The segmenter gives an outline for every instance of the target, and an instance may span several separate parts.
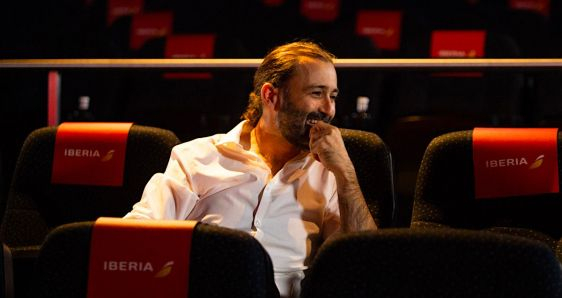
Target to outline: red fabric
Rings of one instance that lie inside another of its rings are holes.
[[[386,50],[398,50],[400,46],[402,15],[402,11],[386,11],[362,10],[357,13],[356,32],[359,35],[365,35],[370,37],[378,48]]]
[[[60,97],[60,75],[58,71],[50,71],[48,74],[48,125],[53,126],[57,125],[60,121],[59,117]]]
[[[190,35],[187,34],[183,35],[172,35],[167,38],[165,49],[165,58],[200,59],[214,58],[216,35],[214,34],[194,34]],[[211,79],[213,74],[206,72],[204,73],[166,73],[164,77],[171,79]]]
[[[164,37],[171,33],[173,22],[173,12],[153,12],[151,13],[136,14],[133,18],[131,26],[130,39],[130,48],[134,50],[140,49],[144,44],[147,41],[154,38]]]
[[[511,9],[522,10],[529,10],[534,11],[547,17],[550,15],[550,0],[510,0],[509,5]]]
[[[168,58],[213,58],[215,43],[215,34],[194,34],[192,35],[172,35],[168,37],[166,42],[165,57]]]
[[[106,22],[108,27],[117,19],[124,16],[139,14],[142,10],[144,5],[143,0],[108,0],[107,5],[107,13]]]
[[[61,124],[58,128],[56,136],[51,183],[56,184],[70,184],[112,186],[121,186],[123,182],[126,146],[128,135],[132,123],[92,123],[70,122]]]
[[[518,196],[559,192],[558,157],[557,145],[558,139],[558,128],[475,128],[473,132],[473,155],[476,198],[497,198],[511,196]]]
[[[471,30],[445,30],[441,31],[432,31],[431,48],[431,58],[482,58],[485,54],[485,45],[486,31],[478,30],[473,31]]]
[[[431,58],[481,58],[485,56],[485,47],[486,31],[452,30],[450,31],[432,31],[431,50]],[[431,75],[435,77],[481,77],[484,75],[480,72],[438,72]]]
[[[286,0],[262,0],[263,5],[271,7],[278,6],[282,5],[285,1]]]
[[[189,273],[189,263],[193,230],[197,222],[193,221],[140,220],[113,218],[99,218],[93,228],[90,251],[88,282],[88,298],[118,298],[127,297],[148,298],[156,297],[183,298],[188,297]]]
[[[319,22],[330,22],[335,20],[339,17],[340,11],[340,0],[301,0],[300,5],[300,13],[310,21]]]

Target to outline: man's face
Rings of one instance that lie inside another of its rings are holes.
[[[321,120],[329,123],[335,117],[335,100],[338,94],[337,83],[337,76],[334,66],[330,63],[318,60],[307,58],[298,66],[293,76],[288,82],[286,87],[280,90],[281,103],[277,119],[277,126],[282,135],[288,142],[302,150],[309,150],[309,133],[310,127],[305,123],[309,119]]]

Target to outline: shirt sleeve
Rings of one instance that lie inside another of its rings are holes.
[[[138,219],[170,219],[185,220],[194,207],[199,198],[192,184],[191,177],[186,168],[180,164],[173,151],[172,156],[164,173],[154,174],[145,187],[140,201],[134,205],[132,210],[123,218]]]

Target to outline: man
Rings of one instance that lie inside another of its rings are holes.
[[[307,264],[322,241],[336,233],[372,229],[376,229],[376,225],[363,198],[352,163],[345,148],[339,129],[329,124],[335,113],[335,101],[338,94],[336,71],[333,62],[333,55],[311,42],[295,42],[277,47],[265,57],[254,76],[254,87],[243,121],[228,133],[194,140],[174,147],[165,173],[155,174],[146,186],[142,198],[125,217],[134,218],[196,220],[250,232],[265,248],[273,260],[276,283],[282,297],[297,297]]]

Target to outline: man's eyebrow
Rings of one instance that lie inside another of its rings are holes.
[[[310,90],[316,88],[320,88],[324,90],[328,90],[331,89],[327,86],[323,85],[311,85],[306,87],[305,86],[305,90]],[[329,91],[330,92],[334,92],[339,93],[339,89],[337,88],[334,89]]]

